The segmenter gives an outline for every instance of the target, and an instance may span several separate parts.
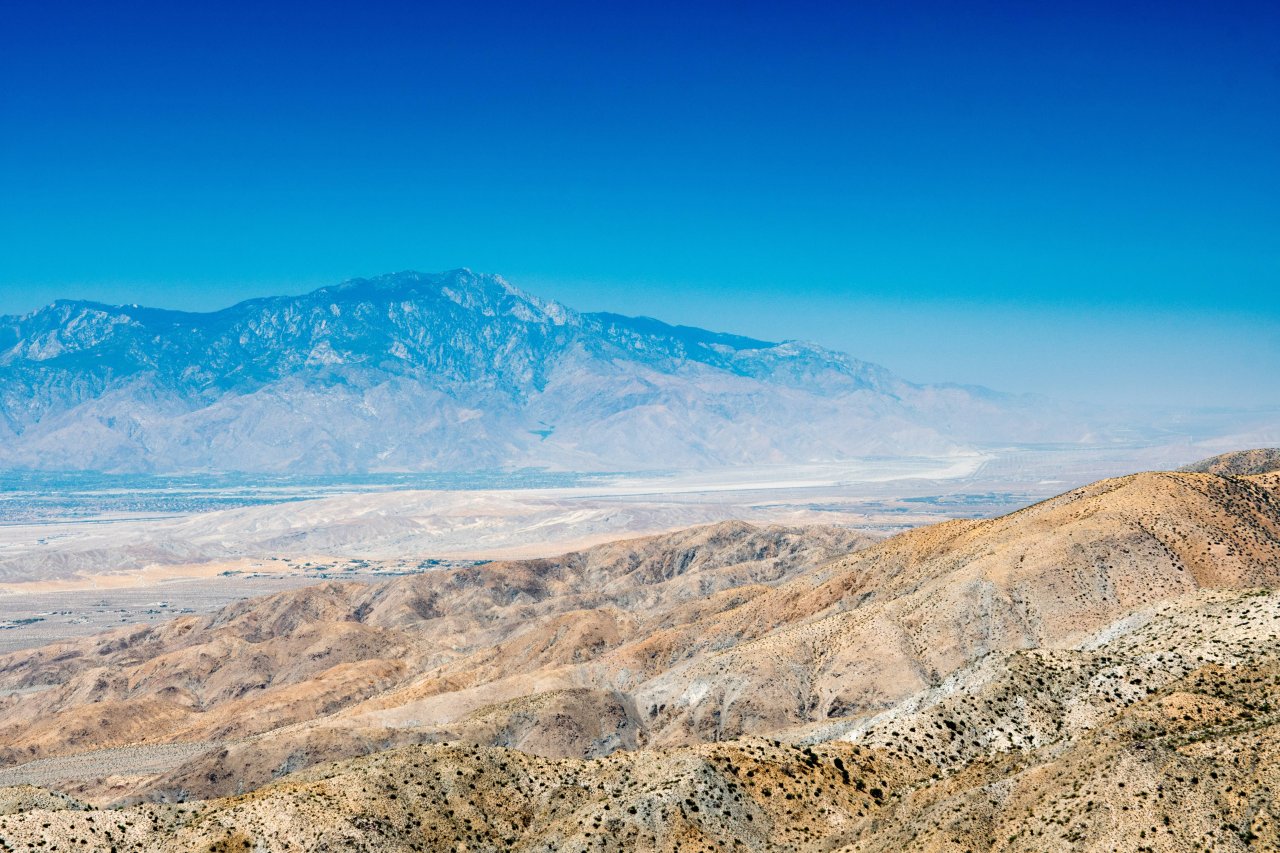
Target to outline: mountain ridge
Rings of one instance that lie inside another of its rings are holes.
[[[63,300],[23,316],[0,317],[0,467],[137,472],[216,470],[322,473],[528,467],[586,470],[630,470],[843,459],[866,455],[945,455],[984,442],[1028,437],[1076,442],[1091,429],[1040,399],[957,385],[920,385],[901,380],[883,367],[801,341],[773,342],[608,313],[584,313],[526,293],[501,278],[460,269],[438,274],[407,272],[350,281],[297,296],[261,297],[207,314]]]

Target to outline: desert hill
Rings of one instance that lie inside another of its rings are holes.
[[[1209,473],[1230,476],[1241,476],[1265,474],[1280,471],[1280,448],[1263,448],[1226,453],[1205,459],[1179,469],[1188,472]]]
[[[296,722],[309,722],[375,696],[385,705],[396,701],[395,687],[412,695],[443,694],[457,717],[500,699],[526,696],[539,678],[554,681],[557,668],[588,660],[633,634],[645,635],[673,624],[685,625],[767,590],[797,571],[870,541],[840,528],[763,528],[727,523],[664,536],[602,546],[554,560],[491,564],[480,568],[415,575],[380,584],[328,583],[234,605],[209,618],[186,617],[155,627],[121,629],[102,636],[0,658],[0,682],[15,695],[0,700],[0,749],[7,763],[146,740],[200,742],[257,734]],[[482,689],[466,689],[507,675],[514,680]],[[558,747],[580,755],[584,745],[576,741]]]
[[[0,820],[0,835],[13,850],[48,841],[76,844],[70,849],[165,850],[456,850],[460,844],[475,850],[842,850],[1160,851],[1273,849],[1280,841],[1275,795],[1280,765],[1280,597],[1268,592],[1213,591],[1135,614],[1071,650],[1018,652],[979,664],[854,733],[819,744],[748,738],[676,749],[623,752],[592,760],[542,758],[518,751],[454,744],[410,746],[295,773],[254,792],[208,803],[136,805],[119,811],[97,811],[60,799]]]
[[[22,765],[53,774],[66,756],[103,756],[96,771],[55,786],[92,802],[130,801],[131,824],[111,835],[119,849],[197,849],[214,843],[278,849],[452,849],[461,842],[478,849],[720,849],[970,849],[1236,849],[1277,840],[1273,801],[1280,639],[1280,477],[1151,472],[1094,483],[1001,518],[947,522],[872,544],[837,529],[762,529],[732,523],[606,546],[551,560],[512,562],[411,576],[374,585],[327,584],[232,606],[208,619],[188,619],[0,657],[2,784],[21,780]],[[85,835],[92,812],[40,810],[7,820],[0,837],[27,840]]]

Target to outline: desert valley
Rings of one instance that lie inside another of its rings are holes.
[[[1275,799],[1280,687],[1280,451],[1222,455],[1181,471],[1140,473],[1094,482],[997,518],[942,521],[884,538],[833,525],[778,526],[723,522],[541,558],[448,566],[383,580],[323,581],[195,614],[10,652],[0,660],[0,838],[8,850],[904,850],[1246,850],[1280,845]]]
[[[404,273],[197,314],[68,302],[0,322],[4,492],[0,521],[0,851],[635,850],[1241,850],[1280,845],[1275,796],[1280,691],[1280,450],[1221,450],[1278,436],[1265,409],[1154,415],[956,386],[918,385],[836,352],[572,309],[525,294],[500,278],[458,270],[436,275]]]
[[[577,2],[10,0],[0,9],[0,853],[1280,853],[1280,3],[1145,3]]]

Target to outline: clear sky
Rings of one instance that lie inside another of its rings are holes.
[[[62,296],[208,310],[257,294],[296,292],[362,274],[471,266],[586,310],[606,309],[773,338],[808,338],[882,363],[910,379],[964,381],[1079,398],[1237,405],[1280,401],[1280,3],[1027,3],[323,3],[106,3],[15,0],[0,5],[0,313],[22,313]]]

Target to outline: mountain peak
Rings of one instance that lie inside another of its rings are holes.
[[[539,298],[516,287],[497,274],[476,273],[466,266],[438,273],[426,273],[408,270],[367,278],[355,278],[292,299],[298,303],[314,302],[318,299],[365,300],[424,300],[430,302],[452,302],[466,309],[488,314],[509,313],[519,320],[563,325],[574,321],[576,313],[556,302]]]
[[[222,470],[333,473],[540,466],[579,470],[665,469],[953,452],[975,441],[1010,440],[1027,421],[1018,411],[959,389],[943,396],[902,381],[885,369],[809,343],[781,343],[610,313],[584,314],[525,292],[500,277],[462,267],[434,274],[410,270],[350,280],[301,295],[260,298],[204,314],[67,302],[0,324],[0,466],[132,471]],[[1065,417],[1060,432],[1041,440],[1059,440],[1079,434]]]

